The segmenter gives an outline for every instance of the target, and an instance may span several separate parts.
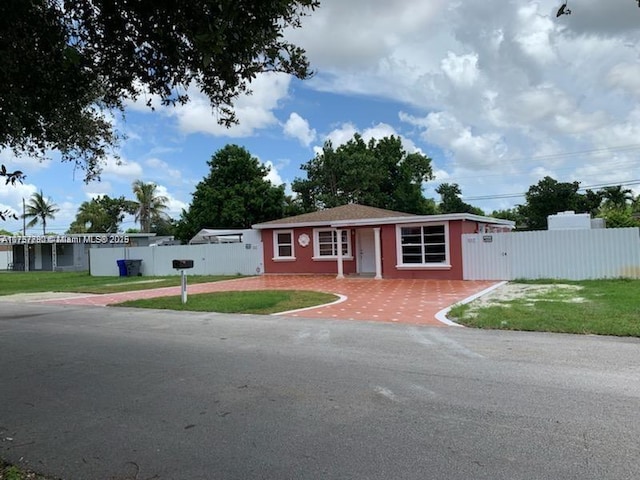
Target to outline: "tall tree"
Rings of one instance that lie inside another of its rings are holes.
[[[456,183],[451,184],[447,183],[443,183],[435,190],[441,197],[441,201],[438,205],[438,209],[439,213],[470,213],[480,215],[484,215],[484,211],[463,201],[460,197],[462,193],[458,184]]]
[[[136,180],[132,186],[133,192],[136,198],[135,205],[135,220],[140,223],[141,232],[146,233],[150,233],[152,223],[166,217],[164,211],[167,209],[168,197],[157,194],[157,185],[154,183],[146,183],[140,180]]]
[[[118,231],[126,213],[134,213],[132,202],[128,200],[123,196],[116,198],[112,198],[106,195],[103,195],[82,203],[79,208],[75,220],[71,223],[68,233],[114,233]]]
[[[189,209],[183,211],[176,227],[176,236],[184,242],[189,241],[201,228],[250,228],[252,224],[263,222],[283,217],[287,203],[284,191],[284,185],[275,186],[266,178],[270,170],[263,165],[244,148],[236,145],[228,145],[215,153],[207,163],[210,168],[209,174],[197,185]]]
[[[22,217],[32,219],[25,225],[28,227],[32,227],[39,223],[42,223],[43,235],[46,234],[46,224],[48,219],[55,219],[55,213],[59,211],[59,209],[56,204],[52,202],[50,198],[45,198],[42,191],[33,193],[25,207],[25,212]]]
[[[603,200],[603,196],[602,191],[595,191],[589,189],[588,188],[584,194],[577,194],[576,210],[581,213],[588,213],[594,218],[598,213]]]
[[[220,122],[227,126],[236,121],[233,109],[234,100],[249,89],[250,82],[263,72],[283,72],[305,79],[311,74],[304,50],[283,39],[285,29],[301,27],[301,17],[320,6],[318,0],[238,1],[219,0],[141,1],[113,0],[2,0],[0,7],[0,147],[8,147],[18,154],[44,157],[47,150],[59,150],[63,160],[72,160],[86,169],[86,179],[99,175],[99,165],[119,137],[103,112],[122,110],[127,99],[135,99],[142,95],[157,96],[163,105],[183,104],[189,100],[187,90],[191,85],[207,96],[212,107],[218,111]]]
[[[494,210],[490,215],[491,217],[509,220],[514,221],[517,229],[521,228],[524,224],[524,220],[522,216],[519,212],[517,208],[510,208],[508,209],[498,210]]]
[[[604,200],[604,207],[612,209],[625,209],[634,199],[633,190],[626,188],[624,188],[620,185],[615,186],[603,187],[600,191],[601,195]]]
[[[578,205],[578,197],[579,182],[560,182],[548,176],[546,176],[535,185],[530,186],[530,187],[525,195],[526,203],[518,206],[518,212],[523,216],[527,228],[533,230],[542,230],[547,228],[547,216],[569,210],[576,210]]]
[[[407,154],[402,147],[400,138],[394,136],[386,137],[380,140],[372,139],[366,144],[359,134],[355,134],[353,139],[335,149],[329,140],[324,144],[323,150],[301,167],[306,173],[307,179],[296,179],[292,185],[292,190],[297,193],[304,210],[309,211],[352,203],[357,203],[382,208],[420,214],[434,213],[434,204],[423,196],[422,183],[433,178],[430,158],[418,153]]]

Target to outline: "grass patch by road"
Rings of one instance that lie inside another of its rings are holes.
[[[513,282],[507,285],[513,291],[521,287],[518,295],[504,295],[508,288],[503,292],[498,291],[468,304],[454,306],[449,313],[449,318],[468,327],[514,330],[640,337],[640,280],[600,280],[573,282],[561,281]]]
[[[128,301],[115,305],[130,307],[195,311],[227,313],[270,314],[325,304],[337,300],[337,296],[321,292],[290,290],[259,290],[255,291],[237,291],[194,294],[188,295],[187,304],[182,304],[180,296],[166,297]]]
[[[23,293],[50,292],[70,292],[104,294],[164,287],[179,286],[181,281],[180,276],[138,277],[104,277],[92,276],[87,272],[0,272],[0,295],[7,295]],[[221,276],[189,275],[188,280],[189,284],[209,282],[238,278],[240,276]]]
[[[35,473],[29,470],[23,469],[17,466],[6,463],[0,459],[0,480],[54,480],[50,477],[46,477]]]

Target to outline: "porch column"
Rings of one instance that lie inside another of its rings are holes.
[[[57,243],[50,243],[52,251],[51,253],[52,263],[52,271],[56,272],[57,266]]]
[[[376,227],[372,230],[374,230],[374,241],[375,263],[375,279],[382,279],[381,251],[381,227]]]
[[[343,267],[342,243],[341,237],[342,238],[341,234],[342,230],[338,229],[336,230],[337,240],[337,249],[338,247],[337,256],[337,268],[338,272],[337,274],[337,278],[340,279],[344,278]]]

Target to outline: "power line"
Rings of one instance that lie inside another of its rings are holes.
[[[484,196],[468,197],[463,197],[463,201],[470,201],[491,200],[498,199],[517,198],[524,197],[527,193],[511,193],[507,194],[489,195]],[[578,191],[585,191],[588,189],[609,187],[622,186],[627,186],[640,185],[640,179],[636,180],[632,180],[623,182],[598,184],[590,185],[578,188]]]
[[[455,177],[448,177],[444,179],[447,183],[458,182],[464,180],[472,180],[480,178],[495,177],[503,177],[507,176],[511,177],[520,176],[529,176],[533,173],[530,171],[525,172],[521,172],[495,173],[483,174]],[[634,164],[638,163],[640,159],[634,158],[630,159],[611,161],[607,161],[607,168],[622,167],[631,168],[635,166]],[[573,170],[577,167],[574,166],[567,167],[553,168],[553,172],[559,172]],[[429,182],[430,183],[441,183],[436,179]],[[595,173],[591,175],[582,175],[587,177],[597,175]]]
[[[505,160],[508,161],[535,160],[548,159],[553,159],[587,154],[602,153],[620,151],[635,150],[640,149],[640,144],[630,144],[628,145],[624,145],[612,147],[608,147],[570,152],[564,152],[555,154],[551,154],[528,157],[523,157]]]

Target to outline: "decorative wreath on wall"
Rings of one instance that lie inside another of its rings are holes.
[[[304,247],[308,246],[310,242],[310,238],[309,235],[302,233],[304,234],[299,235],[298,240],[299,245],[303,247]]]

